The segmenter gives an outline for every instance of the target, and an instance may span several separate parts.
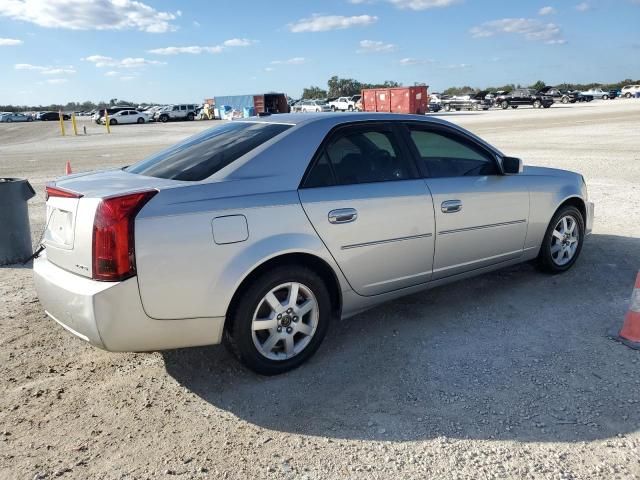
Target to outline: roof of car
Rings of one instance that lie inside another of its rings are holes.
[[[445,124],[449,125],[449,122],[433,116],[390,113],[362,112],[347,113],[321,112],[317,113],[301,113],[275,114],[239,119],[235,121],[288,124],[291,125],[306,125],[314,123],[321,123],[326,126],[335,126],[346,123],[370,121],[418,121],[430,123]]]

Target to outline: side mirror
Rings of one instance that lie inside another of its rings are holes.
[[[503,172],[506,174],[519,174],[523,172],[523,163],[520,158],[512,157],[503,157],[502,160]]]

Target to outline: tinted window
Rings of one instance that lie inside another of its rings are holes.
[[[288,129],[290,125],[262,123],[231,122],[222,126],[211,129],[190,138],[125,169],[129,172],[154,177],[179,180],[196,181],[205,179],[270,139]]]
[[[430,177],[434,178],[447,177],[494,175],[498,174],[495,161],[489,156],[461,138],[452,134],[442,134],[431,131],[412,129],[411,135],[419,154]]]
[[[336,184],[341,185],[403,180],[413,178],[412,169],[407,159],[403,157],[397,147],[392,132],[374,128],[368,129],[359,127],[344,129],[336,133],[326,146],[316,164],[310,172],[304,186],[311,187],[327,186]]]

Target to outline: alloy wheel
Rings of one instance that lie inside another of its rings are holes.
[[[560,218],[552,233],[551,246],[550,250],[551,254],[551,258],[554,263],[559,266],[564,266],[572,260],[576,253],[579,243],[579,229],[577,225],[577,220],[571,215],[567,215]]]
[[[289,282],[277,286],[269,291],[258,304],[253,316],[251,328],[254,346],[261,355],[271,360],[286,360],[299,354],[307,347],[314,335],[318,326],[319,314],[318,302],[311,289],[301,283],[295,282]]]

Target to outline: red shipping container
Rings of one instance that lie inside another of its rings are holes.
[[[367,112],[387,112],[409,114],[425,114],[428,110],[428,101],[427,86],[414,86],[412,87],[403,87],[380,89],[366,89],[362,90],[363,110]]]

